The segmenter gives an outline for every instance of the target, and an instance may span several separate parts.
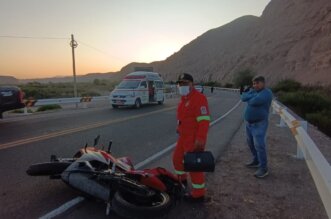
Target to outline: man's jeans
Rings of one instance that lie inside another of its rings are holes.
[[[259,162],[260,168],[267,168],[267,163],[266,142],[266,134],[268,126],[268,119],[255,123],[250,123],[246,122],[246,130],[247,142],[249,147],[251,151],[255,162]]]

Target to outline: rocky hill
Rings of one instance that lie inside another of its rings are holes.
[[[160,62],[149,63],[168,80],[174,80],[180,72],[190,72],[199,80],[216,80],[230,83],[235,73],[243,69],[249,68],[266,77],[272,82],[287,78],[293,78],[304,83],[314,83],[331,84],[331,0],[272,0],[265,9],[261,17],[249,16],[241,17],[230,23],[207,32],[186,45],[179,51],[165,60]],[[122,69],[121,73],[125,72],[132,64]]]

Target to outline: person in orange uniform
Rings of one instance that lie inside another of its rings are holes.
[[[173,155],[173,162],[176,174],[182,182],[187,182],[187,174],[184,170],[183,161],[185,152],[204,151],[205,148],[210,120],[207,98],[194,88],[193,78],[190,74],[184,73],[179,76],[179,77],[177,82],[180,96],[181,94],[181,100],[178,106],[177,113],[177,132],[179,136]],[[205,194],[206,190],[205,185],[205,178],[203,172],[190,172],[189,174],[191,178],[192,186],[192,192],[185,194],[184,199],[188,201],[204,201]]]

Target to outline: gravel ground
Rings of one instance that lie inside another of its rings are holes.
[[[239,130],[226,150],[221,156],[217,164],[215,172],[207,175],[208,199],[204,204],[193,204],[181,203],[175,208],[171,212],[168,218],[223,218],[238,219],[243,218],[247,219],[254,218],[294,218],[321,219],[328,218],[312,178],[306,165],[304,160],[298,160],[293,156],[296,152],[296,143],[294,138],[288,128],[282,128],[275,126],[279,121],[278,115],[273,115],[270,122],[268,140],[268,150],[270,174],[266,179],[257,179],[253,176],[254,170],[245,168],[244,163],[250,159],[250,153],[245,141],[244,124]],[[315,129],[310,128],[310,133],[313,133],[312,138],[323,148],[330,146],[330,139],[320,133]]]

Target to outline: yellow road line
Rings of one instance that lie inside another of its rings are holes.
[[[108,120],[107,121],[95,123],[87,125],[81,127],[73,128],[61,131],[59,131],[51,133],[38,136],[19,140],[6,143],[2,144],[0,144],[0,150],[2,149],[9,148],[21,145],[35,142],[45,140],[52,138],[75,133],[88,130],[91,129],[100,127],[112,124],[140,118],[162,112],[169,111],[176,108],[176,106],[172,106],[164,109],[150,112],[124,118]]]

